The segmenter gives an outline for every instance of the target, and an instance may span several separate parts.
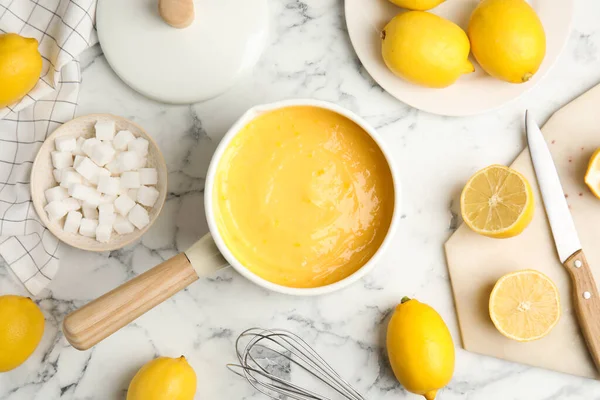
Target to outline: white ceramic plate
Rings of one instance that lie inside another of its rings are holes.
[[[436,114],[452,116],[462,116],[478,114],[497,108],[513,100],[537,84],[556,61],[568,39],[574,6],[574,0],[534,0],[528,1],[540,17],[546,33],[547,43],[546,56],[539,70],[529,82],[522,84],[512,84],[492,78],[483,71],[471,56],[476,69],[474,73],[462,76],[455,84],[443,89],[425,88],[406,82],[389,71],[382,58],[379,34],[383,27],[397,14],[405,10],[394,5],[387,0],[345,0],[345,11],[347,26],[352,43],[359,58],[366,69],[377,83],[396,98],[416,108]],[[449,0],[429,11],[455,22],[465,30],[471,13],[479,2],[478,0]]]
[[[138,239],[147,231],[157,218],[165,202],[167,190],[167,169],[164,159],[156,142],[138,125],[124,118],[108,114],[92,114],[73,119],[56,129],[43,143],[33,163],[31,178],[31,190],[32,200],[36,211],[43,224],[60,240],[74,247],[85,250],[98,252],[115,250],[121,248]],[[136,228],[132,233],[120,235],[114,231],[108,243],[101,243],[92,238],[66,232],[63,229],[65,217],[57,221],[50,221],[44,208],[47,203],[44,192],[48,189],[57,185],[53,175],[53,168],[51,158],[51,152],[55,150],[54,141],[57,137],[67,136],[88,138],[93,137],[95,133],[94,126],[96,121],[115,120],[116,131],[129,130],[135,137],[143,137],[149,141],[147,166],[156,168],[158,172],[158,183],[155,188],[159,191],[159,197],[152,208],[144,207],[149,211],[150,221],[142,230]]]

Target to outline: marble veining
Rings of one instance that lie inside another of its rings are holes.
[[[140,241],[118,251],[96,254],[65,248],[57,279],[36,299],[46,316],[47,326],[41,345],[22,367],[0,375],[0,400],[124,399],[129,381],[141,365],[158,355],[187,357],[198,375],[197,400],[264,399],[242,380],[226,369],[225,364],[236,361],[234,342],[239,333],[253,326],[285,328],[303,337],[368,398],[382,400],[418,398],[404,391],[392,376],[383,351],[385,319],[404,294],[433,305],[447,321],[457,345],[460,340],[442,245],[459,223],[458,197],[465,181],[475,170],[492,163],[509,163],[524,147],[522,124],[524,108],[529,108],[541,122],[563,105],[600,81],[598,63],[600,43],[599,1],[578,0],[570,40],[556,65],[535,89],[497,111],[466,118],[440,117],[415,110],[389,96],[371,79],[354,54],[346,31],[342,0],[271,0],[272,24],[270,44],[255,70],[224,95],[203,103],[186,106],[165,105],[147,99],[128,88],[112,72],[97,45],[82,56],[83,82],[78,114],[110,112],[129,118],[145,127],[161,147],[169,168],[169,196],[159,220]],[[215,147],[230,125],[250,106],[293,97],[308,97],[336,102],[366,118],[382,134],[396,161],[402,185],[402,219],[393,243],[373,273],[344,291],[318,298],[295,298],[265,291],[228,269],[196,283],[87,352],[80,352],[69,346],[59,329],[65,314],[183,250],[208,231],[202,202],[206,170]],[[600,399],[600,383],[481,356],[458,349],[455,379],[439,396],[440,400],[468,399],[487,400],[551,400]],[[0,293],[27,293],[0,265]]]

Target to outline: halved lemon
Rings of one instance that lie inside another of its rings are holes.
[[[518,235],[526,228],[533,218],[534,208],[534,201],[532,189],[525,177],[513,169],[499,165],[491,165],[475,173],[466,184],[461,195],[461,212],[464,222],[473,230],[482,235],[495,238],[506,238]]]
[[[586,173],[584,178],[585,182],[594,195],[598,198],[600,198],[600,147],[592,155],[590,159]]]
[[[557,323],[560,317],[560,305],[558,289],[554,283],[543,273],[533,270],[524,270],[507,274],[498,280],[491,293],[489,304],[489,313],[493,323],[500,333],[509,338],[521,342],[525,342],[539,339],[547,335]]]

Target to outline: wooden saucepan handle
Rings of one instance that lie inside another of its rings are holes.
[[[181,253],[164,262],[93,301],[67,316],[63,322],[63,329],[66,339],[76,348],[80,350],[88,349],[137,318],[152,308],[169,298],[195,281],[199,278],[185,254]]]
[[[571,276],[575,310],[578,318],[580,327],[586,342],[590,354],[595,364],[598,371],[600,371],[600,296],[597,287],[583,251],[579,250],[570,257],[564,264]]]

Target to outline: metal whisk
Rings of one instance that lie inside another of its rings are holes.
[[[243,332],[236,341],[236,352],[240,364],[228,364],[227,367],[233,372],[245,378],[254,388],[272,399],[319,400],[347,399],[352,400],[365,400],[363,396],[346,381],[320,356],[306,342],[296,335],[288,331],[277,329],[270,330],[257,328],[252,328]],[[311,386],[310,390],[299,384],[294,384],[289,380],[293,370],[295,382],[306,380],[310,378],[311,382],[303,382]]]

